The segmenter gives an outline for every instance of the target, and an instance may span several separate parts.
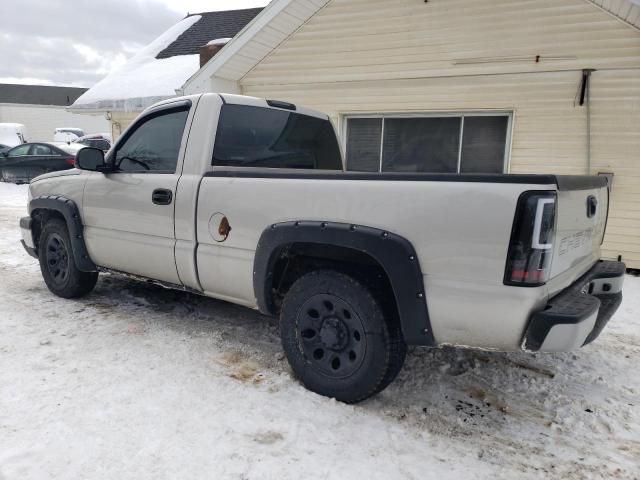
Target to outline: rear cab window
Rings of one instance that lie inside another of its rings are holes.
[[[226,104],[221,109],[212,162],[214,166],[273,168],[319,170],[337,170],[342,171],[343,167],[340,150],[333,126],[329,120],[295,112],[262,107]]]

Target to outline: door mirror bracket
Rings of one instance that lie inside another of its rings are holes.
[[[99,165],[97,166],[95,171],[103,173],[112,173],[116,171],[116,170],[113,165],[108,163],[104,163],[103,165]]]

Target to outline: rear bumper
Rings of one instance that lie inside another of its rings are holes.
[[[626,267],[622,262],[600,261],[590,271],[569,287],[549,301],[545,309],[534,313],[530,320],[523,339],[523,349],[529,351],[546,351],[551,352],[570,351],[592,342],[597,338],[622,302],[622,289]]]

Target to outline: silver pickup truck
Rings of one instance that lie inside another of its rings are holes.
[[[295,375],[311,390],[352,404],[382,391],[402,369],[407,345],[437,346],[450,345],[505,351],[566,351],[586,345],[597,337],[620,304],[625,264],[599,259],[608,213],[608,189],[604,178],[543,175],[473,175],[413,173],[346,173],[334,128],[326,115],[283,102],[231,95],[205,94],[164,101],[145,111],[107,154],[88,147],[77,154],[77,169],[40,176],[30,184],[29,216],[20,220],[25,250],[39,260],[45,283],[54,294],[67,298],[86,296],[95,286],[99,272],[124,273],[163,285],[243,305],[279,317],[283,347]]]

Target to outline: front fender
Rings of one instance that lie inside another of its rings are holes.
[[[78,208],[74,201],[62,196],[40,196],[32,199],[29,203],[29,214],[33,218],[35,213],[39,211],[54,211],[62,215],[66,222],[71,242],[74,259],[77,267],[80,271],[87,272],[94,272],[98,269],[89,256],[84,239],[84,227],[82,223]]]

